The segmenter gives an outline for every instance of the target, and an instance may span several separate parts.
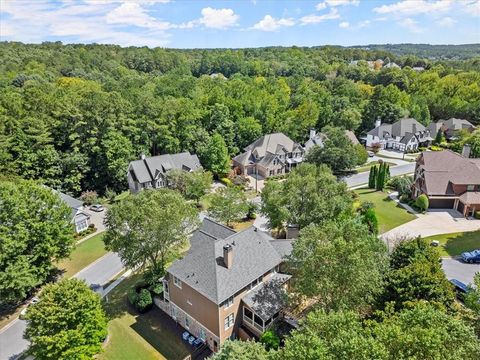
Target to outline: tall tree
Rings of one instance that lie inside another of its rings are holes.
[[[385,245],[370,232],[367,226],[355,218],[342,221],[328,222],[320,226],[311,226],[302,230],[299,238],[295,241],[292,253],[289,259],[289,266],[295,275],[294,292],[311,300],[315,300],[319,307],[328,311],[344,309],[351,310],[367,310],[375,299],[383,290],[383,277],[387,267],[387,253]]]
[[[249,206],[245,195],[241,188],[236,186],[228,186],[220,189],[211,197],[211,205],[208,212],[212,217],[224,223],[228,226],[232,226],[234,221],[238,221],[246,216]]]
[[[29,307],[26,316],[27,324],[25,336],[31,343],[28,353],[39,359],[84,359],[91,358],[102,350],[101,344],[107,335],[107,319],[100,301],[100,297],[89,288],[84,281],[76,279],[64,279],[58,283],[46,285],[41,292],[39,302]]]
[[[219,177],[226,175],[230,169],[230,159],[227,147],[224,140],[220,134],[215,133],[211,138],[204,152],[200,154],[203,165],[216,176]]]
[[[55,268],[55,262],[69,256],[74,246],[73,227],[71,223],[71,210],[53,190],[30,181],[0,182],[0,303],[0,307],[9,304],[14,304],[22,300],[31,292],[33,288],[43,283]]]
[[[198,219],[195,207],[187,202],[177,191],[166,189],[159,190],[146,190],[135,196],[131,195],[120,202],[113,205],[109,210],[106,216],[105,223],[108,228],[103,239],[107,248],[118,253],[125,265],[131,268],[141,267],[146,270],[145,277],[148,282],[155,282],[163,275],[167,262],[178,256],[182,248],[186,245],[189,235],[197,225]]]

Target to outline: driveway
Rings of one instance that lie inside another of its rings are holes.
[[[90,222],[94,224],[97,229],[97,232],[101,232],[101,231],[105,230],[104,220],[106,213],[106,208],[104,211],[100,212],[94,212],[87,208],[83,210],[83,212],[90,216]]]
[[[392,240],[398,237],[415,237],[420,236],[425,237],[442,234],[461,232],[475,231],[480,229],[480,220],[472,219],[466,219],[458,212],[452,209],[437,209],[428,211],[426,214],[418,214],[416,219],[404,224],[385,233],[381,236],[385,240]]]
[[[480,264],[466,264],[455,258],[443,258],[442,261],[442,267],[448,279],[457,279],[466,284],[472,284],[475,273],[480,272]]]
[[[0,360],[11,360],[15,359],[28,348],[29,344],[28,341],[23,338],[23,334],[26,327],[26,321],[18,319],[16,319],[4,328],[0,330]],[[122,270],[123,266],[117,254],[113,253],[109,253],[76,274],[74,277],[85,280],[89,285],[96,284],[103,285],[107,282]]]
[[[366,172],[355,174],[341,178],[341,180],[345,181],[348,187],[350,188],[369,183],[368,182],[369,174],[368,170]],[[408,163],[403,165],[394,166],[390,168],[390,172],[391,176],[399,176],[413,173],[415,169],[415,163]]]

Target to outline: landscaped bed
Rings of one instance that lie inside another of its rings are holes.
[[[382,234],[396,227],[413,220],[417,217],[411,214],[402,207],[388,197],[387,193],[367,188],[362,188],[354,191],[359,195],[359,201],[369,201],[373,203],[375,207],[375,210],[379,225],[379,233]]]
[[[181,360],[189,354],[189,349],[180,336],[182,328],[155,306],[145,314],[138,314],[128,302],[127,291],[141,281],[141,275],[132,275],[116,287],[104,300],[104,306],[110,319],[108,329],[109,337],[103,353],[98,356],[99,360],[162,359]]]
[[[440,242],[439,250],[440,250],[442,256],[458,256],[463,252],[470,251],[476,249],[480,249],[480,229],[479,231],[456,233],[444,234],[432,236],[425,238],[429,241],[436,240]]]

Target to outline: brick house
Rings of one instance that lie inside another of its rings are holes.
[[[426,194],[429,199],[429,208],[447,208],[456,209],[465,216],[472,216],[475,211],[480,211],[480,159],[476,159],[468,158],[468,152],[461,155],[449,150],[438,151],[423,152],[417,160],[416,164],[412,196],[415,198],[422,194]]]
[[[290,275],[281,273],[283,258],[291,252],[292,244],[291,240],[275,240],[265,233],[251,227],[238,233],[205,217],[201,226],[191,237],[191,247],[184,257],[176,261],[167,269],[167,273],[163,280],[164,286],[164,295],[162,300],[156,299],[156,305],[164,311],[195,337],[201,338],[214,351],[218,351],[224,341],[228,339],[239,338],[245,339],[261,335],[278,317],[286,302],[286,289]]]

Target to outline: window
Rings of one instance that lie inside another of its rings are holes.
[[[282,169],[278,169],[277,172],[277,174],[281,174],[282,173]]]
[[[224,309],[226,309],[233,305],[234,297],[232,296],[228,298],[224,303]]]
[[[234,314],[232,313],[225,318],[224,323],[224,329],[226,330],[234,325]]]
[[[277,160],[275,160],[277,159],[273,160],[273,165],[276,165],[277,164]]]
[[[190,328],[190,320],[188,316],[186,316],[185,321],[185,328],[188,329]]]
[[[243,309],[244,313],[244,317],[252,321],[253,321],[253,312],[249,309],[244,307]]]
[[[206,334],[204,329],[202,328],[200,328],[199,333],[199,338],[203,341],[205,342],[206,340]]]
[[[77,232],[80,232],[88,228],[87,220],[84,219],[77,223]]]
[[[174,276],[173,279],[174,283],[177,287],[181,289],[182,288],[182,284],[181,280]]]
[[[274,170],[270,170],[269,173],[269,175],[274,175],[275,173],[275,171]]]
[[[474,191],[475,187],[475,185],[467,185],[467,191]]]

